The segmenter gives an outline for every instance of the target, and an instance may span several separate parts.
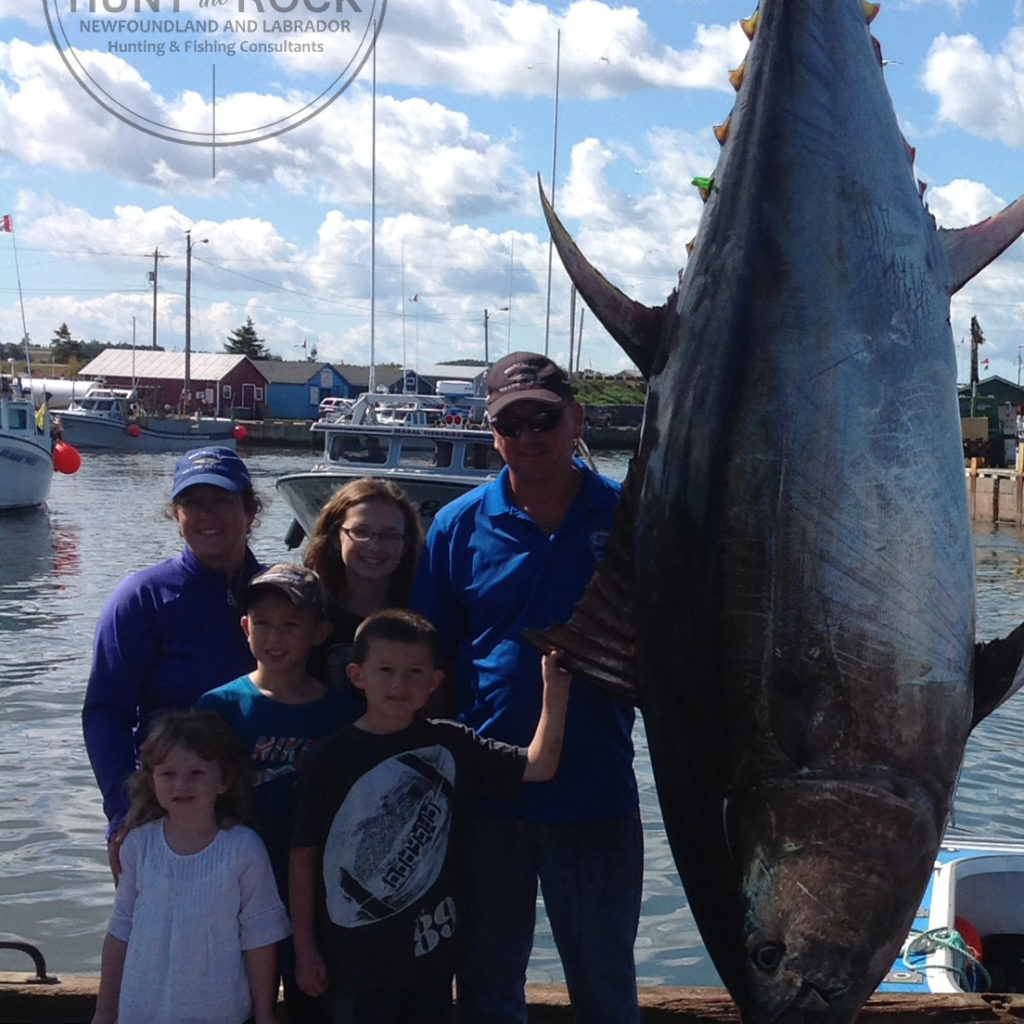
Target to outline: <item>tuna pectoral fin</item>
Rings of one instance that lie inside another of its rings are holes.
[[[553,241],[568,274],[578,291],[593,313],[646,378],[649,378],[660,338],[665,307],[649,307],[635,302],[605,279],[584,257],[558,218],[545,195],[538,174],[538,185],[543,208]]]
[[[1024,683],[1024,624],[1021,624],[1006,637],[986,643],[976,645],[974,673],[974,709],[971,724],[972,728],[1019,690]]]
[[[565,651],[560,663],[567,669],[619,697],[639,704],[636,683],[634,629],[634,546],[636,495],[641,475],[633,461],[627,474],[611,533],[606,541],[604,556],[569,622],[539,630],[523,630],[523,638],[542,651],[558,648]]]
[[[958,229],[940,229],[940,234],[946,251],[949,269],[948,289],[950,294],[955,293],[989,263],[999,255],[1024,232],[1024,196],[1000,212],[975,225]]]

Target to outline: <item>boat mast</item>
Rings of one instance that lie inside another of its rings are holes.
[[[25,314],[16,241],[13,223],[13,219],[9,215],[2,218],[5,231],[11,234],[19,299],[20,310],[23,332],[22,338],[26,362],[26,375],[30,380],[32,375],[31,366],[31,358],[29,348],[29,337]]]
[[[560,82],[560,52],[561,32],[559,27],[557,34],[556,49],[556,65],[554,107],[554,118],[552,152],[551,205],[553,210],[555,205],[558,128],[558,117]],[[548,355],[549,349],[552,273],[553,239],[549,232],[549,243],[547,277],[547,289],[544,346],[544,356]]]

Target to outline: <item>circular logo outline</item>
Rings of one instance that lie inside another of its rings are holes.
[[[366,23],[355,52],[340,72],[314,97],[308,100],[288,117],[299,119],[277,128],[283,118],[256,127],[220,132],[215,128],[206,132],[171,128],[135,112],[112,96],[89,74],[67,36],[56,0],[43,0],[44,10],[51,39],[71,76],[95,103],[122,122],[143,133],[176,144],[214,148],[247,145],[282,135],[306,123],[333,103],[358,76],[372,52],[380,33],[387,7],[387,0],[372,0]],[[62,46],[54,22],[55,17],[67,47]],[[216,96],[213,101],[214,123],[216,119]],[[250,137],[230,138],[241,133]],[[74,65],[78,64],[81,74],[77,73]],[[200,138],[190,138],[181,136],[205,136]],[[76,58],[73,65],[69,53]],[[373,17],[379,5],[379,15]],[[50,8],[52,3],[54,8],[53,17]]]

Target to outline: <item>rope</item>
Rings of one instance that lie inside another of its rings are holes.
[[[901,954],[905,962],[916,970],[923,972],[930,970],[944,970],[950,972],[958,986],[966,992],[986,992],[991,990],[992,978],[982,962],[972,953],[960,934],[953,928],[938,928],[920,932],[911,932]],[[925,958],[936,949],[951,951],[954,955],[952,965],[924,963]]]

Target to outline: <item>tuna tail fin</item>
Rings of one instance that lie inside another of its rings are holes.
[[[1024,195],[1000,212],[975,225],[957,229],[939,229],[948,260],[949,272],[947,287],[950,294],[955,293],[1014,242],[1024,231]]]
[[[646,378],[650,377],[666,307],[649,307],[632,300],[608,281],[587,261],[558,218],[546,197],[538,174],[538,186],[544,212],[552,238],[567,272],[582,297],[597,318]]]
[[[984,718],[1016,693],[1024,684],[1024,624],[1020,624],[1006,637],[976,646],[974,672],[974,707],[971,725],[972,729]]]
[[[588,587],[568,623],[554,625],[542,630],[524,630],[522,635],[527,642],[544,652],[556,646],[565,652],[561,662],[564,667],[622,699],[639,704],[636,680],[634,623],[634,547],[636,498],[642,476],[634,459],[629,468],[603,557]]]

